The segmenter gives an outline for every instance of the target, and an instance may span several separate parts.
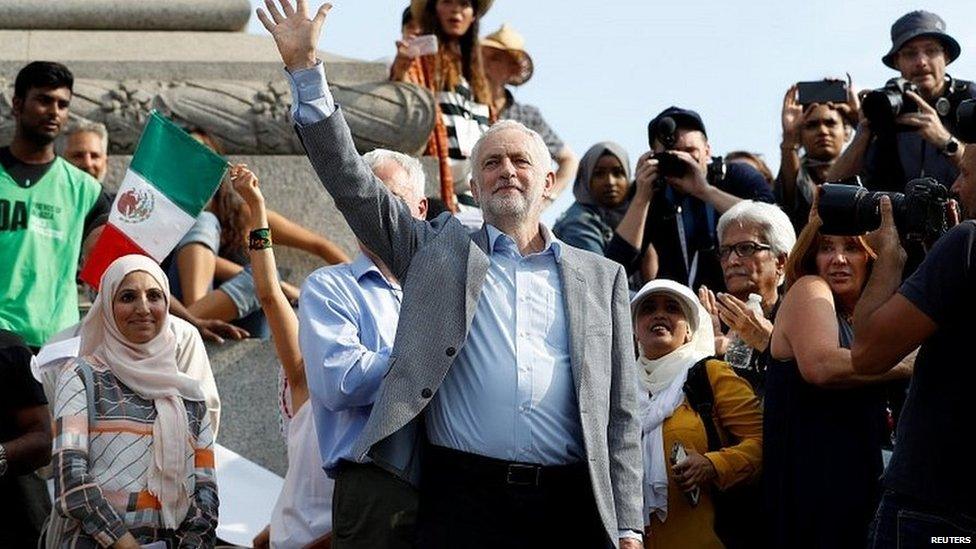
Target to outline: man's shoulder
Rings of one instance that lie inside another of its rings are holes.
[[[86,172],[76,167],[60,156],[56,156],[52,169],[62,170],[65,177],[63,179],[68,184],[80,187],[89,193],[93,194],[97,197],[102,191],[102,186],[96,179]]]
[[[356,284],[356,278],[353,272],[352,263],[343,263],[341,264],[331,265],[319,268],[308,275],[302,287],[309,287],[322,289]]]
[[[717,186],[739,198],[772,202],[774,197],[765,179],[757,169],[740,162],[727,162],[725,166],[725,175]]]
[[[561,247],[562,261],[567,262],[583,270],[597,273],[601,276],[613,276],[619,271],[623,269],[622,265],[599,254],[588,250],[585,250],[571,246],[560,241]]]

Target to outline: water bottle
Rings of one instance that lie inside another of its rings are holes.
[[[744,341],[741,338],[737,332],[731,332],[730,341],[725,356],[725,361],[731,366],[736,369],[749,369],[754,349]],[[759,316],[763,316],[762,305],[762,297],[758,294],[750,293],[746,305],[748,310],[755,311]]]

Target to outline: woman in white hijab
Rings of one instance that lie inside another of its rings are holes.
[[[709,358],[715,353],[712,327],[709,315],[689,288],[670,280],[655,280],[645,285],[632,300],[632,311],[639,353],[638,366],[646,398],[642,403],[644,471],[645,548],[690,547],[701,548],[724,547],[716,531],[712,490],[723,490],[758,477],[761,465],[762,418],[758,400],[747,382],[737,376],[726,363]],[[685,393],[694,385],[692,380],[706,378],[714,400],[711,422],[721,439],[721,445],[710,451],[705,423]]]
[[[100,293],[82,324],[80,357],[66,364],[59,375],[54,411],[56,428],[53,452],[55,503],[47,538],[48,547],[110,546],[117,548],[133,548],[159,540],[173,547],[214,546],[218,504],[213,469],[213,440],[210,421],[199,382],[176,369],[176,338],[168,326],[169,285],[166,276],[151,258],[130,254],[114,261],[101,277]]]

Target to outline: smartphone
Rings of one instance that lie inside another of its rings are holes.
[[[814,103],[825,103],[829,102],[838,103],[843,103],[847,102],[848,87],[847,82],[840,80],[819,80],[821,81],[797,82],[798,92],[798,100],[801,105],[808,105]]]
[[[688,456],[684,446],[679,442],[675,442],[672,447],[671,458],[672,467],[685,460]],[[700,500],[700,488],[696,486],[692,491],[684,493],[689,502],[692,507],[696,507]]]
[[[436,54],[438,50],[438,43],[436,35],[430,34],[412,37],[408,41],[408,57],[415,58],[422,56]]]

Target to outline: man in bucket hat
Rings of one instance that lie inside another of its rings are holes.
[[[862,111],[857,132],[850,146],[838,160],[828,174],[829,180],[841,180],[858,174],[866,176],[865,184],[869,189],[903,192],[907,182],[920,176],[933,177],[948,188],[957,177],[965,146],[955,138],[956,110],[960,102],[976,96],[976,86],[971,82],[953,78],[946,73],[946,66],[958,58],[961,52],[960,44],[946,32],[946,24],[938,15],[925,11],[913,11],[899,18],[891,27],[892,47],[882,58],[884,64],[900,72],[901,78],[915,85],[918,91],[905,94],[919,104],[918,111],[902,114],[895,121],[904,131],[885,131],[881,128],[873,128]]]
[[[578,165],[578,159],[569,147],[547,123],[536,106],[518,103],[506,86],[519,86],[525,83],[532,77],[534,70],[532,59],[524,48],[524,38],[507,24],[503,24],[499,30],[482,38],[481,45],[486,76],[492,89],[493,107],[500,120],[515,120],[540,134],[544,140],[553,159],[557,163],[556,184],[549,201],[555,199],[574,179]]]

